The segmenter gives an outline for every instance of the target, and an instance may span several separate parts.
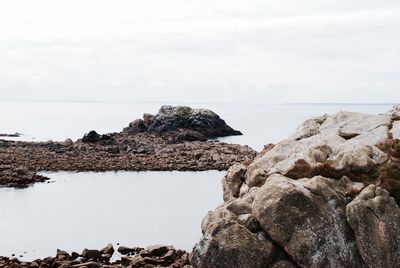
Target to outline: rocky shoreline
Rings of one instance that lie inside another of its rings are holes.
[[[375,115],[347,112],[342,112],[332,115],[326,115],[305,121],[292,136],[260,153],[250,165],[234,164],[223,179],[224,203],[214,210],[208,213],[201,224],[203,236],[193,249],[192,266],[197,267],[274,267],[400,267],[400,104],[385,114]]]
[[[245,153],[241,163],[234,163],[229,169],[222,182],[224,203],[206,215],[201,224],[203,236],[190,253],[163,246],[126,250],[132,255],[110,262],[109,246],[100,251],[84,250],[81,254],[58,251],[56,257],[22,264],[16,259],[0,258],[0,267],[190,267],[207,268],[211,267],[228,268],[268,267],[275,268],[316,267],[400,267],[400,104],[385,114],[375,115],[345,112],[313,118],[306,121],[287,139],[276,144],[268,146],[253,159]],[[164,146],[178,145],[176,132],[156,133],[149,131],[145,118],[132,124],[121,133],[103,136],[92,132],[75,145],[96,145],[107,142],[109,138],[125,140],[129,131],[134,131],[136,138],[144,133],[167,141]],[[183,134],[191,140],[184,143],[212,146],[213,142],[201,141],[203,133],[198,134],[190,133]],[[90,258],[88,253],[94,253]]]
[[[232,129],[220,117],[210,110],[202,109],[194,109],[182,106],[163,106],[157,115],[145,114],[142,119],[136,120],[121,132],[101,135],[92,130],[81,139],[75,142],[69,139],[64,142],[29,142],[0,140],[0,186],[7,187],[25,187],[35,182],[42,182],[48,179],[44,176],[38,175],[39,171],[94,171],[98,172],[109,171],[169,171],[174,170],[187,171],[226,170],[234,163],[253,160],[256,153],[251,147],[208,140],[212,138],[234,135],[242,135],[239,131]]]
[[[31,261],[21,261],[14,257],[0,257],[0,268],[27,267],[38,267],[65,268],[69,267],[74,268],[98,268],[102,267],[111,268],[125,267],[134,268],[140,268],[145,267],[149,268],[158,267],[187,268],[191,268],[189,253],[182,250],[177,250],[172,246],[160,245],[156,245],[145,248],[135,247],[132,248],[123,246],[119,246],[116,252],[112,244],[110,244],[101,250],[93,249],[85,249],[80,253],[75,252],[69,253],[63,250],[58,249],[55,257],[47,257],[43,259],[38,259]],[[119,257],[114,258],[115,253],[118,253]]]
[[[21,137],[22,134],[17,132],[16,132],[12,134],[4,133],[0,133],[0,137]]]

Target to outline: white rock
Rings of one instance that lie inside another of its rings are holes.
[[[299,140],[313,136],[320,133],[319,129],[321,121],[324,121],[321,119],[317,120],[319,119],[313,118],[315,119],[310,119],[305,121],[303,124],[299,126],[295,132],[288,139]]]
[[[399,120],[400,118],[400,104],[396,104],[398,105],[394,105],[392,109],[388,112],[387,111],[386,115],[389,115],[393,118],[391,119]]]
[[[393,136],[393,139],[400,139],[400,121],[395,121],[394,123],[393,121],[393,126],[391,130],[392,131],[390,131]]]
[[[331,116],[324,116],[323,119],[313,119],[305,121],[290,138],[279,143],[272,149],[263,155],[257,158],[248,168],[246,175],[246,185],[250,188],[254,186],[262,186],[268,176],[272,174],[277,173],[296,178],[307,177],[311,176],[314,170],[327,164],[337,170],[349,169],[360,171],[367,171],[376,165],[381,164],[387,160],[387,155],[377,148],[377,145],[386,141],[389,137],[389,127],[391,124],[391,115],[373,115],[349,112],[340,112]],[[241,190],[241,195],[246,192]]]

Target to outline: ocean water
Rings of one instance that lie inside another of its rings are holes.
[[[100,133],[118,132],[134,120],[142,117],[143,113],[156,113],[163,104],[159,103],[142,103],[116,102],[110,103],[68,102],[0,102],[0,133],[13,133],[17,132],[25,134],[18,140],[44,141],[48,140],[63,141],[67,138],[78,139],[91,130],[95,130]],[[228,137],[220,139],[229,142],[249,145],[257,150],[261,150],[265,144],[277,142],[289,136],[301,122],[313,116],[335,113],[339,111],[352,111],[370,113],[383,113],[390,109],[391,105],[384,104],[380,105],[360,105],[342,104],[328,105],[324,104],[282,105],[254,104],[175,103],[171,105],[188,105],[195,108],[209,108],[221,116],[230,126],[243,132],[243,136]]]
[[[57,248],[68,250],[81,250],[86,247],[100,248],[110,242],[131,246],[143,246],[161,243],[174,245],[179,248],[190,250],[200,237],[200,222],[205,214],[222,202],[221,179],[225,172],[211,171],[207,172],[155,172],[51,173],[46,175],[52,178],[52,183],[40,183],[26,189],[0,189],[0,255],[22,254],[24,259],[31,259],[55,254]],[[19,140],[41,141],[52,140],[62,141],[69,137],[76,140],[92,129],[102,133],[119,131],[135,119],[140,118],[144,112],[156,113],[162,103],[80,103],[76,102],[54,103],[28,102],[0,102],[0,133],[10,133],[19,132],[25,134]],[[289,136],[301,122],[310,117],[344,110],[371,113],[383,113],[390,109],[392,105],[277,105],[249,104],[177,104],[203,108],[210,108],[221,116],[232,127],[242,131],[244,135],[222,138],[223,141],[248,145],[260,151],[266,143],[275,143]]]

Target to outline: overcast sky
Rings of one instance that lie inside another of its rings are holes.
[[[216,0],[49,0],[1,0],[0,8],[0,100],[54,100],[206,102],[245,102],[268,103],[303,102],[400,102],[400,0],[394,0]]]

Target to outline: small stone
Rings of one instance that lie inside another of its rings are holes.
[[[90,260],[95,260],[95,261],[100,259],[102,254],[99,250],[93,249],[84,249],[82,253],[83,258]]]
[[[109,244],[104,248],[101,250],[103,254],[108,254],[112,256],[113,255],[115,251],[113,246],[111,243]]]

